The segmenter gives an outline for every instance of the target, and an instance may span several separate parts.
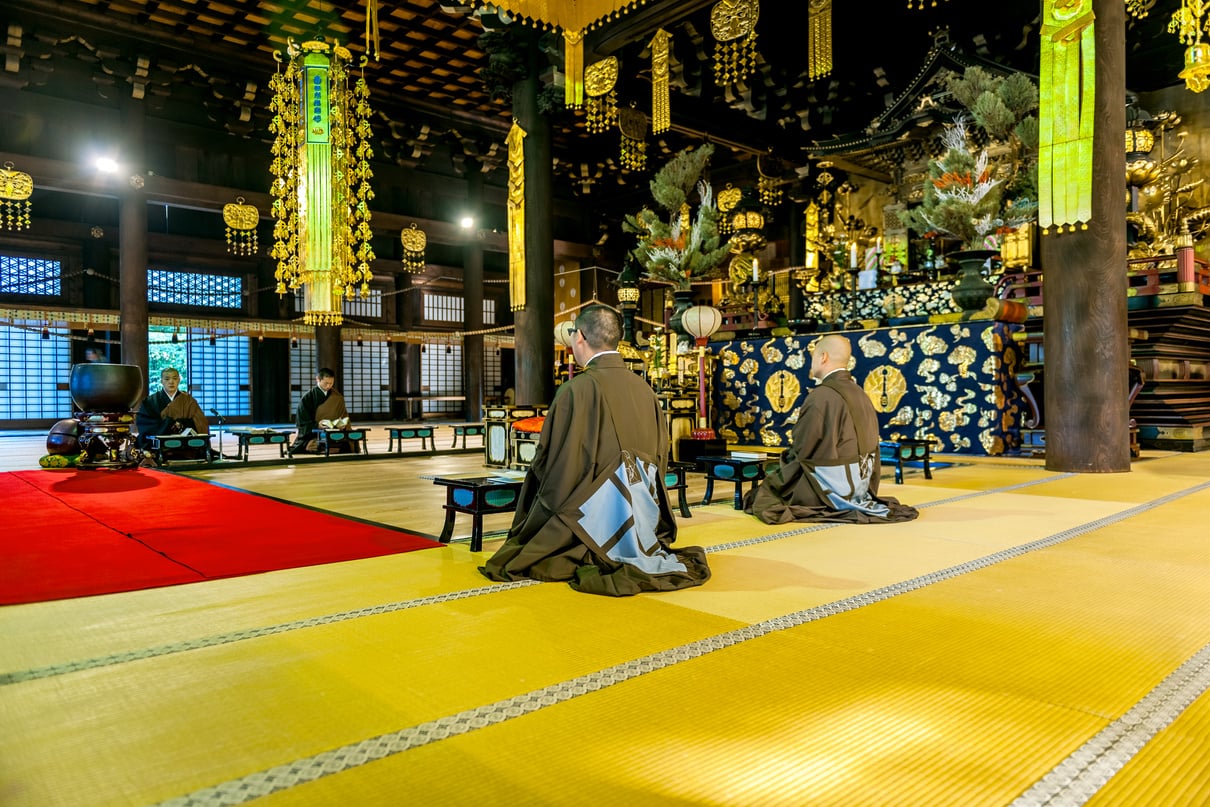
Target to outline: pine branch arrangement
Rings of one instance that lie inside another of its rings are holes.
[[[649,278],[671,284],[679,290],[689,290],[694,280],[709,279],[728,253],[729,243],[720,244],[718,213],[711,186],[700,178],[713,152],[713,145],[707,144],[693,150],[687,149],[677,154],[655,175],[650,184],[653,198],[664,212],[664,216],[646,207],[637,214],[624,216],[623,231],[636,234],[638,242],[630,254],[644,269]],[[690,197],[696,188],[698,205],[696,216],[691,215]]]

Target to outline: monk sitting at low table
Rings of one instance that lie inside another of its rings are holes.
[[[316,431],[322,423],[324,427],[340,429],[348,426],[349,416],[342,393],[334,389],[335,377],[331,369],[324,367],[317,371],[316,386],[306,393],[299,402],[296,413],[297,434],[294,442],[289,449],[289,454],[314,453],[318,451],[317,435]],[[342,441],[331,446],[337,453],[355,450],[350,444]]]

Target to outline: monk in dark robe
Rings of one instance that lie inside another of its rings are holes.
[[[819,384],[805,399],[792,433],[792,445],[779,457],[779,467],[746,497],[745,510],[769,525],[795,521],[839,521],[860,523],[904,521],[918,517],[918,511],[889,497],[878,497],[881,471],[877,414],[863,389],[857,385],[847,369],[852,354],[849,339],[836,333],[819,338],[812,355],[810,374]]]
[[[335,378],[332,370],[325,367],[319,369],[316,376],[316,386],[306,393],[300,401],[296,411],[296,419],[297,433],[290,449],[290,454],[315,452],[315,432],[321,422],[334,422],[343,419],[346,425],[349,416],[342,393],[334,389]],[[348,449],[346,442],[336,443],[333,450],[340,451]]]
[[[547,581],[567,581],[577,591],[616,596],[702,585],[711,575],[701,547],[671,548],[677,529],[663,481],[669,450],[669,432],[655,394],[647,384],[627,368],[616,348],[621,336],[621,317],[611,308],[593,303],[583,309],[576,321],[572,349],[577,363],[585,369],[560,388],[546,415],[536,451],[520,492],[518,507],[506,541],[480,570],[492,580],[509,581],[525,578]]]
[[[196,434],[209,434],[208,421],[196,400],[186,391],[179,389],[180,375],[176,368],[166,368],[160,373],[161,390],[147,397],[136,414],[137,446],[144,449],[150,446],[150,436],[178,434],[190,427]]]

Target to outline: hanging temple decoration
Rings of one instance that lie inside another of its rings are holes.
[[[1202,34],[1210,20],[1204,20],[1203,16],[1210,10],[1210,6],[1200,0],[1182,0],[1181,8],[1173,14],[1168,26],[1169,33],[1177,33],[1180,42],[1187,46],[1185,53],[1185,67],[1179,74],[1179,78],[1183,79],[1187,89],[1195,93],[1204,92],[1210,85],[1210,45],[1202,41]]]
[[[620,111],[618,124],[621,132],[620,160],[624,168],[632,170],[643,170],[646,165],[646,136],[648,120],[646,114],[633,107]]]
[[[507,217],[509,256],[510,309],[514,311],[523,310],[526,304],[525,241],[525,182],[524,139],[527,135],[526,131],[514,120],[506,140],[508,147],[508,172]]]
[[[726,235],[730,233],[732,228],[731,213],[742,198],[742,190],[728,183],[725,188],[716,194],[716,204],[719,211],[719,219],[718,226],[720,234]]]
[[[0,172],[0,200],[2,204],[0,218],[6,229],[13,230],[29,229],[31,205],[29,199],[33,190],[32,176],[27,173],[14,170],[13,162],[5,162]]]
[[[833,0],[808,0],[808,30],[807,43],[808,79],[813,80],[823,77],[831,73],[833,67],[832,40],[832,10]]]
[[[1079,223],[1085,230],[1092,213],[1092,157],[1095,87],[1095,48],[1092,0],[1044,0],[1041,32],[1041,54],[1039,80],[1039,202],[1038,221],[1042,234],[1061,233],[1065,226],[1072,232]]]
[[[425,250],[427,243],[427,235],[413,222],[410,227],[401,230],[400,237],[403,250],[403,266],[408,272],[415,273],[422,272],[425,268]]]
[[[246,204],[243,196],[237,197],[236,202],[224,205],[222,213],[226,229],[227,252],[247,256],[256,254],[258,247],[257,229],[259,222],[259,212],[255,206]]]
[[[611,56],[594,63],[585,70],[584,78],[585,92],[587,98],[585,106],[587,132],[599,134],[607,131],[617,123],[618,113],[616,87],[619,71],[619,60]]]
[[[368,296],[374,254],[370,245],[371,145],[369,92],[363,75],[351,83],[348,68],[353,56],[346,48],[317,40],[297,45],[291,40],[285,56],[275,52],[275,59],[284,66],[271,78],[270,129],[275,138],[272,148],[274,243],[269,255],[277,260],[276,279],[279,296],[302,285],[305,293],[304,324],[329,326],[342,324],[342,297],[352,297],[358,286],[362,296]]]
[[[712,33],[716,40],[713,68],[716,84],[722,88],[748,78],[755,70],[757,52],[755,27],[759,17],[759,0],[722,0],[711,9],[710,19]]]
[[[670,55],[669,50],[670,34],[661,28],[655,34],[650,44],[652,56],[652,134],[659,134],[668,130],[671,126],[670,113]]]

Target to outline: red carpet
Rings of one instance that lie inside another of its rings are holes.
[[[442,546],[437,542],[388,527],[367,524],[151,469],[114,471],[47,470],[0,473],[0,498],[6,511],[0,537],[0,604],[24,603],[150,588],[391,554]]]

